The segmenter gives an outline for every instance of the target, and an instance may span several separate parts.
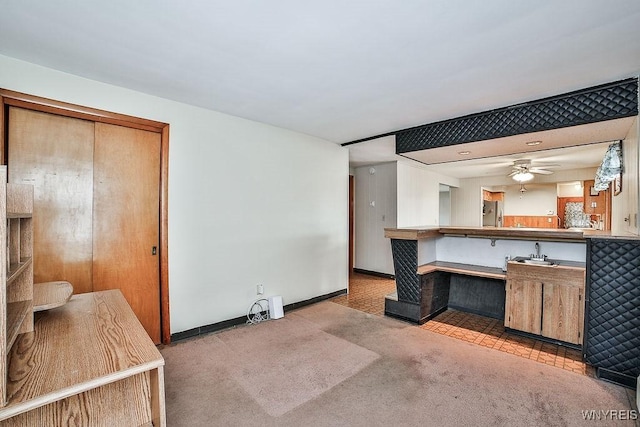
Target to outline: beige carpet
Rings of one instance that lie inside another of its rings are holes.
[[[212,347],[222,347],[224,355],[222,360],[230,375],[262,408],[267,414],[277,417],[312,399],[353,375],[379,357],[376,353],[324,332],[294,313],[279,320],[225,332],[204,340],[209,342]]]
[[[329,302],[324,302],[289,313],[282,319],[230,330],[180,343],[161,349],[166,361],[167,418],[169,426],[372,426],[385,425],[420,426],[495,425],[512,426],[635,425],[633,421],[608,420],[584,421],[583,411],[632,410],[631,393],[625,389],[602,381],[429,332],[396,320],[367,314]]]

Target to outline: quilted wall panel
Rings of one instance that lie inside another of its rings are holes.
[[[585,124],[619,118],[634,116],[638,114],[638,80],[634,78],[526,103],[403,130],[396,133],[396,154],[464,143]]]
[[[586,315],[585,360],[592,365],[635,378],[640,374],[640,241],[622,240],[590,239],[588,247],[587,308]]]
[[[417,240],[411,240],[391,239],[392,251],[394,263],[396,285],[398,297],[398,301],[420,303],[420,280],[417,274],[418,260]]]

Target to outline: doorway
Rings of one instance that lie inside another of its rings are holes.
[[[451,195],[450,186],[443,184],[439,184],[439,226],[447,226],[451,224]]]
[[[34,215],[34,281],[68,280],[74,287],[74,294],[117,288],[121,290],[134,312],[156,344],[170,342],[169,314],[168,309],[166,191],[168,140],[168,125],[141,119],[65,104],[63,108],[56,102],[0,90],[4,108],[3,162],[9,167],[9,182],[29,183],[35,186]]]

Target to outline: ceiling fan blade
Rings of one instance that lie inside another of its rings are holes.
[[[531,168],[529,171],[536,174],[548,175],[553,174],[553,171],[537,168]]]
[[[539,163],[541,164],[536,164],[531,167],[536,168],[550,169],[562,167],[558,164],[547,164]]]

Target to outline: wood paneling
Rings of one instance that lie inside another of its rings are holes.
[[[96,122],[95,127],[93,241],[93,278],[94,290],[120,289],[154,342],[160,343],[159,243],[160,177],[160,135],[156,133]]]
[[[553,229],[557,228],[558,218],[555,216],[515,216],[505,215],[503,218],[503,227],[513,227],[536,228],[546,228]]]
[[[64,280],[72,283],[77,293],[92,291],[92,223],[94,123],[82,120],[11,107],[9,111],[9,136],[10,146],[8,158],[9,182],[34,185],[34,282]]]
[[[609,190],[600,191],[595,195],[591,195],[591,188],[594,186],[595,182],[594,180],[585,180],[584,183],[584,212],[588,214],[593,215],[597,214],[604,215],[606,212],[606,201]]]

